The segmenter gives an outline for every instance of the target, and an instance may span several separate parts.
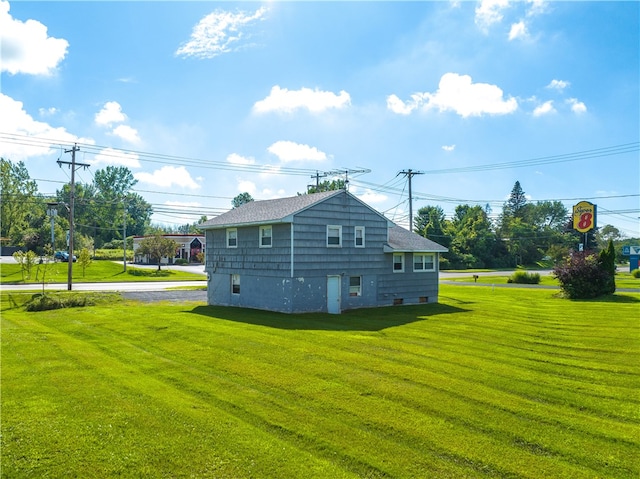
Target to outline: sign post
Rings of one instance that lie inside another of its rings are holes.
[[[623,246],[622,254],[629,257],[630,272],[634,270],[639,268],[640,258],[640,246]]]

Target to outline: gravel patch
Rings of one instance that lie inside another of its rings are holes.
[[[206,303],[207,301],[207,291],[199,291],[180,290],[176,291],[149,291],[127,292],[123,292],[121,293],[124,298],[146,302],[157,302],[161,301],[180,302],[190,302],[194,301]]]

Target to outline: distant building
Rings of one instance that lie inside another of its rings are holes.
[[[439,254],[448,251],[445,247],[398,226],[345,190],[339,190],[280,199],[250,202],[199,225],[205,233],[208,246],[205,267],[208,274],[208,304],[238,306],[291,313],[304,312],[320,312],[339,313],[344,310],[367,307],[438,302]]]
[[[198,257],[199,253],[205,253],[205,244],[206,242],[204,234],[190,234],[186,235],[172,234],[166,234],[161,236],[174,240],[178,245],[175,255],[170,258],[165,257],[161,260],[161,264],[174,264],[176,260],[181,259],[185,260],[190,263],[195,263],[199,262]],[[136,236],[133,238],[134,260],[136,263],[149,264],[150,260],[147,256],[138,254],[137,251],[140,246],[141,241],[150,236]]]

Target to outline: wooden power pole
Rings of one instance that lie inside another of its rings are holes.
[[[69,150],[65,150],[65,153],[71,153],[73,161],[69,162],[58,160],[57,163],[61,166],[64,164],[69,166],[71,170],[69,208],[69,228],[68,257],[68,281],[67,285],[68,291],[72,291],[73,254],[74,256],[74,210],[75,188],[75,170],[80,167],[86,168],[90,166],[89,164],[80,163],[76,163],[75,158],[75,153],[81,149],[76,144]]]

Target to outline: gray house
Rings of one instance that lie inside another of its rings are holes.
[[[206,270],[208,274],[208,304],[253,308],[291,313],[306,312],[320,312],[339,313],[344,310],[367,307],[438,302],[439,254],[448,250],[444,247],[398,226],[345,190],[339,190],[279,199],[249,202],[199,225],[206,235]]]

